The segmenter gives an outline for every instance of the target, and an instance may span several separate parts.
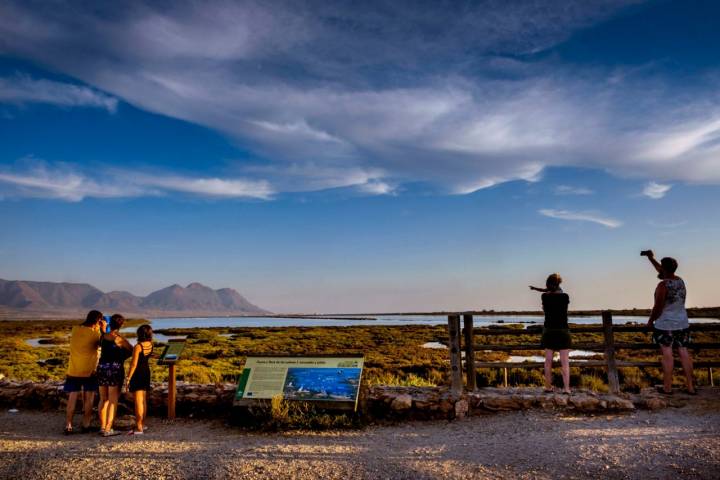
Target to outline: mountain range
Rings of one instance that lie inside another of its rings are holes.
[[[226,288],[215,290],[199,283],[191,283],[186,288],[176,284],[154,292],[145,297],[137,296],[125,291],[112,291],[106,293],[91,285],[79,283],[23,281],[0,279],[0,308],[13,310],[46,312],[50,311],[73,312],[95,309],[110,313],[161,313],[206,315],[213,314],[230,315],[265,314],[269,312],[251,303],[234,289]]]

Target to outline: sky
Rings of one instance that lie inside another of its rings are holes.
[[[0,279],[88,282],[106,291],[123,289],[140,296],[173,283],[235,288],[253,302],[274,312],[339,313],[489,309],[539,309],[539,299],[526,286],[543,284],[548,273],[560,272],[574,308],[648,308],[657,279],[639,252],[645,248],[677,258],[688,287],[688,306],[720,305],[714,275],[720,268],[720,47],[720,4],[712,1],[668,1],[280,2],[84,2],[7,0],[0,9]]]

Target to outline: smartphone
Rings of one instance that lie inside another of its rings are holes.
[[[104,315],[103,317],[106,323],[105,332],[103,333],[110,333],[111,329],[111,325],[110,324],[111,320],[111,316],[107,315]]]
[[[643,256],[649,256],[651,252],[650,250],[644,250],[640,252],[640,255]]]

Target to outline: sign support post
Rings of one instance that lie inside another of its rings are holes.
[[[170,339],[159,359],[158,364],[164,365],[168,365],[168,407],[167,417],[171,420],[176,417],[176,364],[185,346],[185,339]]]
[[[175,419],[176,413],[176,380],[175,363],[169,364],[168,389],[168,419]]]

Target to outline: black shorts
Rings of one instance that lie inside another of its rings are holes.
[[[79,377],[67,376],[63,388],[64,392],[68,393],[84,391],[85,392],[98,392],[98,385],[96,376],[93,375],[89,377]]]
[[[541,344],[542,348],[555,351],[570,349],[572,344],[569,329],[563,329],[565,328],[558,329],[544,328],[541,339]]]
[[[691,342],[690,330],[688,328],[680,330],[662,330],[654,328],[652,334],[653,343],[662,346],[676,348],[683,348],[688,346]]]

